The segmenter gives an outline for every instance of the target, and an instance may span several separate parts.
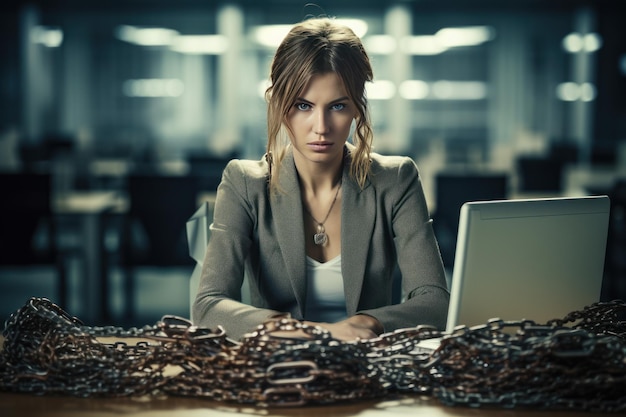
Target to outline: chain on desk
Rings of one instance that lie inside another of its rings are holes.
[[[494,319],[481,326],[457,328],[450,336],[428,326],[398,330],[367,341],[340,342],[323,329],[286,317],[269,321],[239,341],[229,339],[222,328],[212,329],[194,326],[188,320],[168,315],[154,325],[141,328],[88,327],[47,299],[32,298],[6,321],[4,331],[4,347],[0,355],[0,391],[92,397],[129,396],[133,397],[170,395],[202,397],[214,400],[266,406],[294,406],[378,398],[405,393],[433,396],[446,405],[532,407],[613,412],[626,410],[626,323],[620,317],[626,310],[624,301],[597,303],[541,325],[528,321],[506,322]],[[434,351],[420,349],[418,343],[433,338],[442,338],[440,347]],[[299,337],[283,337],[290,332],[299,332]]]

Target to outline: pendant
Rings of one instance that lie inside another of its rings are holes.
[[[320,225],[317,226],[317,233],[314,234],[314,243],[319,246],[324,246],[327,244],[328,240],[328,236],[325,232],[324,226],[320,224]]]

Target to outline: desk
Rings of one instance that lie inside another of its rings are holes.
[[[612,167],[595,167],[583,164],[566,168],[564,175],[564,184],[567,189],[578,189],[587,192],[591,189],[609,190],[618,179],[622,178],[626,178],[626,165],[622,164]]]
[[[446,416],[469,417],[483,416],[490,417],[594,417],[600,415],[626,417],[626,411],[611,413],[603,413],[579,411],[562,411],[521,408],[510,409],[485,406],[477,408],[466,406],[445,406],[437,398],[412,394],[397,395],[351,402],[347,401],[326,405],[313,405],[294,407],[272,407],[266,408],[231,402],[219,402],[208,398],[171,396],[142,398],[120,397],[81,398],[67,395],[36,395],[25,393],[12,393],[0,391],[0,417],[122,417],[126,416],[145,417],[173,416],[178,417],[218,417],[241,416],[292,417],[346,417],[350,416],[363,417],[390,417],[411,416],[442,417]],[[98,338],[101,342],[110,344],[116,341],[115,337]],[[4,337],[0,334],[0,351],[4,346]],[[144,339],[135,339],[139,341],[151,341]],[[129,344],[133,341],[123,340]]]
[[[453,407],[442,406],[436,399],[406,396],[396,399],[374,400],[329,405],[286,408],[259,408],[250,406],[217,402],[200,398],[182,397],[169,397],[162,399],[100,398],[83,398],[52,396],[38,396],[23,394],[0,393],[0,414],[4,417],[120,417],[128,416],[155,417],[173,416],[180,417],[226,417],[230,416],[303,417],[346,417],[350,416],[365,417],[389,417],[412,416],[437,417],[451,416],[522,417],[597,417],[598,413],[520,409]],[[625,413],[609,413],[605,415],[625,416]]]
[[[103,243],[102,217],[105,213],[114,212],[123,212],[127,210],[127,198],[119,193],[111,191],[74,191],[59,194],[53,199],[52,206],[55,215],[77,217],[80,222],[82,240],[80,249],[83,256],[83,267],[81,280],[82,292],[82,302],[80,318],[88,325],[93,325],[97,322],[108,319],[108,310],[106,306],[108,290],[107,279],[102,260]]]

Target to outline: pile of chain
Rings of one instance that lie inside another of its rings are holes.
[[[230,340],[220,326],[215,330],[193,326],[188,320],[168,315],[154,325],[141,328],[99,327],[87,326],[47,299],[32,298],[6,321],[4,331],[4,346],[0,354],[0,391],[97,397],[189,396],[260,406],[292,406],[380,398],[398,394],[431,395],[447,405],[529,407],[613,412],[626,410],[626,322],[620,318],[626,310],[626,302],[597,303],[542,325],[529,321],[506,322],[493,320],[481,326],[457,328],[450,336],[426,326],[395,331],[370,340],[341,343],[320,327],[309,326],[290,318],[278,318],[259,326],[257,330],[238,341]],[[423,349],[420,342],[440,338],[442,344],[435,350]]]

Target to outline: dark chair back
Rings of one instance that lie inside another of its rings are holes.
[[[207,192],[215,192],[221,180],[223,171],[229,161],[235,157],[235,154],[223,157],[195,153],[188,156],[187,159],[190,169],[190,175],[195,176],[199,190]]]
[[[189,254],[186,237],[186,223],[190,214],[196,211],[197,189],[194,177],[182,176],[168,176],[156,174],[138,174],[134,173],[127,178],[127,188],[130,206],[123,223],[121,246],[121,260],[125,278],[125,318],[130,324],[135,325],[137,301],[136,296],[137,290],[136,275],[137,269],[144,267],[189,267],[189,274],[192,272],[194,261]]]
[[[604,279],[602,293],[603,301],[610,301],[616,299],[626,300],[626,188],[626,177],[615,181],[608,193],[611,202],[609,226],[605,262]]]
[[[51,210],[51,176],[47,174],[25,173],[1,173],[0,178],[0,194],[3,200],[0,206],[0,265],[20,265],[53,264],[56,260],[56,235]]]
[[[436,193],[436,210],[433,218],[435,231],[446,268],[452,268],[454,263],[454,256],[456,248],[456,241],[458,230],[460,209],[465,202],[494,200],[506,198],[508,189],[508,175],[504,173],[478,173],[466,172],[454,173],[443,172],[436,175],[435,181]]]
[[[557,193],[563,190],[563,173],[564,161],[555,158],[538,156],[520,156],[516,162],[516,167],[519,179],[518,190],[525,192],[553,192]]]
[[[65,309],[67,298],[67,276],[64,259],[58,246],[58,232],[56,224],[56,220],[51,208],[51,175],[36,173],[12,173],[0,173],[0,194],[4,200],[0,204],[0,267],[9,267],[14,274],[13,268],[17,267],[21,269],[36,266],[43,266],[52,268],[55,274],[57,292],[55,302]]]
[[[194,212],[197,207],[197,186],[194,178],[185,176],[131,175],[128,179],[128,192],[130,204],[126,236],[126,259],[130,265],[152,265],[163,266],[192,265],[193,261],[190,257],[187,249],[186,232],[185,225],[190,213]]]

